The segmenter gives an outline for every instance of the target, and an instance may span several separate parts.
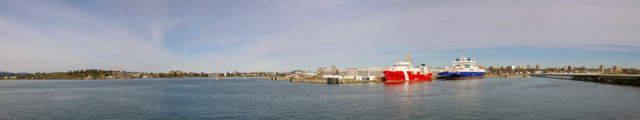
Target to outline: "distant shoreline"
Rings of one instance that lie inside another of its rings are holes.
[[[141,79],[162,79],[179,78],[257,78],[268,77],[272,77],[270,76],[232,76],[228,77],[176,77],[158,78],[135,78],[117,79],[0,79],[0,81],[7,80],[124,80]]]

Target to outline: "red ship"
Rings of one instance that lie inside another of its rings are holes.
[[[383,71],[383,72],[385,76],[386,82],[404,82],[423,81],[428,81],[432,80],[432,74],[424,64],[422,64],[423,68],[414,68],[410,62],[410,58],[411,56],[410,53],[407,59],[407,62],[401,61],[394,63],[392,67],[387,70]]]

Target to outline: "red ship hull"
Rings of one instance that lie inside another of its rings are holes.
[[[386,82],[402,82],[421,81],[425,81],[432,80],[432,73],[424,74],[420,74],[422,73],[418,72],[415,74],[409,71],[406,72],[406,76],[404,71],[383,71],[383,72],[385,76]]]

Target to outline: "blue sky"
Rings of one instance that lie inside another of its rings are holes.
[[[114,65],[126,66],[127,71],[164,72],[176,69],[190,72],[257,71],[291,71],[296,69],[309,70],[335,65],[340,68],[348,67],[383,66],[404,59],[410,52],[414,63],[427,63],[432,67],[447,66],[462,53],[466,56],[476,58],[479,64],[484,66],[531,65],[539,64],[543,67],[579,66],[596,67],[601,64],[607,66],[640,67],[640,7],[640,1],[628,0],[565,0],[561,1],[553,0],[519,1],[504,0],[470,1],[418,0],[389,1],[367,0],[329,0],[311,1],[289,0],[199,0],[180,1],[174,0],[72,0],[68,1],[48,0],[0,0],[0,40],[3,52],[0,61],[0,71],[21,72],[50,72],[80,69],[110,69]]]

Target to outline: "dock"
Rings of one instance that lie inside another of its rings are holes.
[[[266,80],[289,80],[292,78],[288,77],[264,77],[261,79]]]
[[[494,74],[490,75],[485,74],[484,77],[485,78],[531,78],[531,76],[526,74],[510,74],[498,75]]]
[[[309,83],[313,83],[330,84],[340,84],[357,83],[362,83],[379,82],[384,82],[381,80],[364,80],[346,79],[338,79],[327,78],[323,79],[293,79],[289,81],[292,82]]]
[[[536,77],[544,77],[549,78],[564,79],[580,81],[594,82],[612,84],[625,85],[640,86],[640,75],[631,75],[625,74],[627,75],[607,74],[531,74],[531,76]]]
[[[289,80],[290,82],[303,83],[309,83],[328,84],[340,84],[357,83],[361,83],[380,82],[385,82],[381,80],[364,80],[346,79],[328,78],[297,78],[281,77],[277,78],[271,77],[264,77],[263,80]]]

